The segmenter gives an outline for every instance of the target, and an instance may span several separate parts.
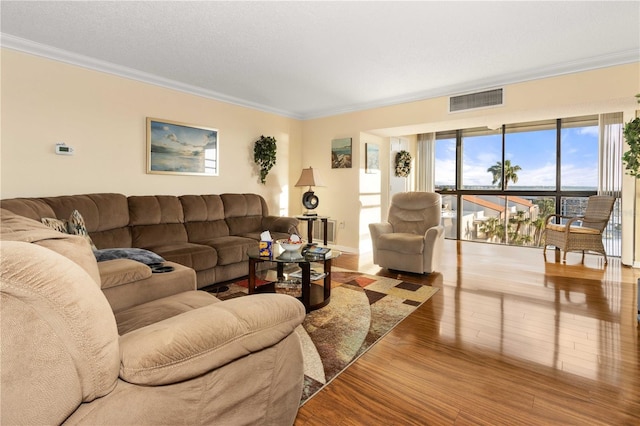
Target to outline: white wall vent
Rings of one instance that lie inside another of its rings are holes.
[[[322,244],[324,236],[324,224],[318,219],[314,224],[313,231],[313,236],[314,242]],[[327,222],[327,244],[335,244],[335,239],[336,221],[328,219]]]
[[[503,88],[479,92],[456,96],[451,96],[449,99],[449,112],[456,112],[479,108],[498,106],[503,105]]]

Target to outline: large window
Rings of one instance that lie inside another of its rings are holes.
[[[446,238],[472,240],[493,243],[530,246],[541,246],[540,238],[546,216],[553,213],[581,214],[579,207],[584,205],[588,196],[596,194],[598,187],[598,139],[599,129],[597,116],[582,117],[505,125],[498,129],[479,128],[437,133],[435,149],[435,189],[442,194],[442,218]],[[615,239],[616,224],[612,223],[610,234]],[[613,249],[612,256],[620,252]]]

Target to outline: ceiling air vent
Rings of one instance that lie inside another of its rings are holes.
[[[479,108],[498,106],[503,105],[503,88],[480,92],[450,97],[449,108],[449,112],[456,112]]]

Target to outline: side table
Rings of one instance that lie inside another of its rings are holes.
[[[307,222],[308,243],[313,243],[313,226],[315,221],[318,220],[322,221],[324,231],[323,236],[323,243],[326,247],[327,243],[328,223],[329,216],[326,216],[299,215],[295,217],[296,219]]]

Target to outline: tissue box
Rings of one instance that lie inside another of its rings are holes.
[[[270,257],[272,256],[273,252],[272,248],[273,246],[273,242],[271,241],[259,241],[259,256]]]

